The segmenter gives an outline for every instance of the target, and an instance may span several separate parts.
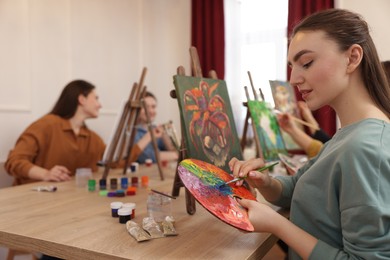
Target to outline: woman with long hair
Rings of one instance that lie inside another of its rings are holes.
[[[316,13],[306,18],[295,27],[288,51],[288,60],[292,70],[290,81],[292,86],[296,86],[310,109],[315,110],[325,105],[331,106],[336,112],[340,120],[341,127],[331,139],[323,147],[317,156],[299,169],[295,175],[271,178],[267,172],[261,173],[254,170],[264,165],[264,160],[254,159],[245,162],[233,158],[229,164],[235,176],[248,176],[247,182],[259,190],[267,201],[283,207],[290,207],[290,220],[286,219],[264,204],[249,200],[238,200],[241,205],[248,209],[249,217],[256,231],[273,233],[290,247],[289,258],[297,259],[390,259],[390,253],[390,114],[390,90],[367,24],[360,15],[341,9],[331,9]]]
[[[97,169],[97,162],[101,159],[105,149],[105,145],[101,138],[93,131],[86,126],[85,121],[90,118],[97,118],[101,107],[94,85],[84,80],[74,80],[66,85],[54,107],[51,112],[31,124],[21,135],[18,139],[14,148],[9,154],[8,158],[5,164],[6,171],[15,178],[14,185],[22,184],[35,181],[68,181],[77,168],[90,168],[95,172]]]

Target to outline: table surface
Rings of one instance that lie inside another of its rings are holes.
[[[182,187],[178,198],[172,201],[172,215],[175,220],[175,226],[178,236],[155,239],[143,242],[138,242],[128,233],[124,224],[120,224],[118,218],[111,217],[110,203],[116,201],[136,203],[136,217],[132,220],[140,224],[147,215],[146,203],[149,191],[147,188],[139,187],[135,196],[129,196],[118,198],[99,196],[98,191],[90,192],[85,188],[78,188],[74,179],[68,182],[56,183],[41,182],[0,189],[0,244],[14,248],[22,248],[26,250],[40,252],[57,257],[69,259],[186,259],[258,259],[265,255],[278,239],[274,236],[266,233],[250,233],[241,231],[219,220],[197,203],[195,215],[189,215],[186,210],[185,191]],[[165,181],[161,181],[156,165],[150,167],[142,166],[136,174],[128,174],[127,177],[149,175],[149,188],[171,194],[175,170],[169,167],[164,168]],[[57,192],[40,192],[31,189],[38,186],[54,185],[58,187]],[[108,178],[117,177],[122,177],[122,171],[111,170]],[[100,172],[93,174],[97,181],[101,176]]]

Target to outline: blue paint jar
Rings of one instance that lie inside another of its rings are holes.
[[[107,184],[106,179],[100,179],[99,182],[99,186],[100,190],[106,190],[107,188]]]
[[[125,190],[128,188],[128,178],[126,177],[122,177],[121,180],[121,188]]]
[[[116,217],[120,216],[118,214],[118,210],[122,207],[123,203],[121,202],[111,202],[110,205],[111,209],[111,213],[112,217]]]

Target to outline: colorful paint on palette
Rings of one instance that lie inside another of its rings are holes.
[[[233,177],[221,169],[211,164],[195,159],[186,159],[181,161],[178,170],[181,179],[186,187],[200,204],[216,217],[225,222],[237,228],[247,231],[253,231],[254,229],[248,218],[247,210],[239,205],[235,198],[236,196],[247,199],[256,200],[252,193],[242,186],[235,186],[235,184],[227,185],[222,185],[227,181],[231,180]]]

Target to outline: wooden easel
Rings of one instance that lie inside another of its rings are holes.
[[[143,98],[146,92],[146,88],[143,84],[147,69],[144,67],[139,83],[134,83],[129,97],[126,102],[112,140],[108,147],[107,157],[104,163],[104,167],[105,167],[102,179],[107,179],[110,168],[117,166],[119,161],[123,158],[124,151],[126,150],[125,164],[123,170],[123,174],[125,175],[129,164],[131,149],[134,145],[135,127],[141,107],[144,108],[146,115],[148,125],[148,129],[151,135],[154,150],[161,180],[164,180],[164,177],[160,160],[156,139],[154,135],[149,115]]]
[[[198,53],[196,48],[192,46],[189,51],[191,56],[193,76],[198,77],[203,77],[202,70],[200,65]],[[179,156],[178,161],[179,162],[187,158],[187,151],[185,142],[185,138],[183,137],[183,133],[185,133],[184,119],[181,113],[181,134],[182,132],[181,140],[181,144]],[[192,215],[196,212],[196,208],[195,199],[191,193],[190,193],[186,187],[185,192],[187,213]],[[176,171],[172,191],[172,195],[176,197],[179,196],[180,188],[184,186],[182,182],[178,173],[178,169],[176,167]],[[177,75],[185,75],[185,70],[183,66],[179,66],[177,69]],[[217,79],[217,73],[212,69],[209,73],[209,77],[213,79]],[[171,90],[170,94],[172,98],[177,98],[175,90]],[[178,163],[177,167],[180,165]]]
[[[243,135],[241,139],[241,148],[243,152],[246,144],[246,138],[249,124],[249,120],[251,117],[247,102],[243,102],[243,106],[247,107],[247,111],[244,124]],[[257,134],[256,133],[255,125],[251,124],[253,130],[256,147],[256,157],[261,157],[262,159],[263,155],[259,138]],[[260,100],[258,95],[254,87],[254,86],[250,72],[248,70],[248,74],[250,81],[251,87],[255,100]],[[250,98],[249,92],[247,86],[244,87],[245,91],[246,97],[249,102]],[[264,101],[264,96],[261,89],[259,88],[260,95],[262,100]]]

